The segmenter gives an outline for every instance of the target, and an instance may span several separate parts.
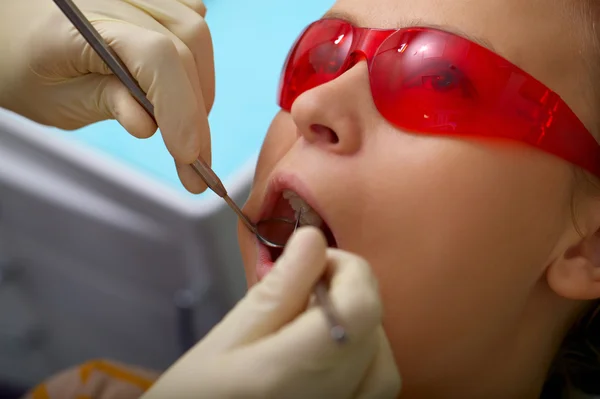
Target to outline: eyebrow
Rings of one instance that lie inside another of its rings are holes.
[[[460,36],[468,40],[478,44],[494,52],[496,52],[493,45],[486,39],[468,34],[455,27],[447,25],[441,25],[428,23],[420,19],[412,19],[410,20],[399,21],[394,24],[393,29],[399,29],[411,27],[423,27],[441,30]],[[355,16],[345,12],[336,10],[331,10],[324,14],[323,18],[331,18],[343,20],[355,26],[363,26]]]

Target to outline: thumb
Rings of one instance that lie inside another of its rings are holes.
[[[96,122],[109,119],[115,119],[133,136],[139,138],[147,138],[153,135],[158,128],[153,119],[131,95],[125,86],[113,75],[90,74],[69,81],[62,85],[57,97],[62,99],[62,122],[59,127],[70,129],[78,128]]]
[[[291,238],[282,255],[276,263],[274,268],[262,281],[253,287],[245,297],[210,334],[206,339],[215,341],[207,347],[216,352],[250,343],[273,333],[294,319],[305,310],[314,287],[325,271],[327,262],[326,257],[327,242],[321,231],[313,227],[302,227]]]
[[[104,78],[106,82],[99,96],[98,107],[98,113],[108,113],[111,119],[115,119],[133,136],[137,138],[149,138],[156,132],[157,126],[154,120],[134,98],[126,87],[113,75]]]

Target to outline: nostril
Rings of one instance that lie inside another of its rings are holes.
[[[309,127],[318,140],[327,142],[335,144],[339,142],[339,138],[335,132],[330,128],[326,126],[319,124],[314,124]]]

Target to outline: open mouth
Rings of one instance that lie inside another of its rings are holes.
[[[286,243],[294,231],[295,223],[288,223],[276,222],[281,220],[296,221],[299,215],[299,226],[304,226],[309,225],[317,227],[324,233],[329,247],[337,248],[337,243],[332,231],[319,214],[302,198],[296,193],[290,190],[284,190],[275,201],[273,207],[268,211],[260,225],[259,231],[261,235],[270,241],[276,243]],[[283,252],[283,249],[264,246],[269,252],[271,262],[275,262]]]

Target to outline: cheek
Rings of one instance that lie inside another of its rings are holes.
[[[364,210],[353,219],[354,226],[360,226],[345,243],[346,248],[362,255],[370,261],[378,278],[386,310],[386,328],[400,361],[416,371],[421,363],[430,370],[438,359],[440,369],[450,367],[455,358],[449,353],[486,353],[485,347],[496,339],[501,330],[519,317],[532,289],[541,276],[556,243],[570,219],[569,205],[570,169],[561,163],[530,150],[489,147],[449,140],[420,138],[410,143],[379,145],[370,152],[378,155],[369,160],[369,176],[361,176],[362,187],[354,194],[355,202],[364,204]],[[481,351],[468,350],[477,346]]]
[[[385,241],[401,239],[413,242],[416,248],[430,248],[425,259],[442,264],[446,254],[467,252],[474,261],[488,261],[505,264],[507,259],[530,255],[526,260],[541,262],[550,253],[540,253],[552,246],[570,217],[569,210],[572,174],[568,166],[543,153],[526,148],[509,145],[482,145],[478,143],[430,137],[420,137],[411,143],[379,145],[370,164],[368,174],[361,178],[363,203],[367,206],[361,217],[364,224],[376,219],[385,226],[374,231],[373,235]],[[496,254],[501,257],[498,261],[490,260],[491,255]]]
[[[296,131],[296,127],[289,113],[280,111],[274,118],[270,126],[265,139],[263,143],[257,163],[254,181],[254,185],[261,184],[265,182],[277,163],[282,159],[292,146],[297,138]]]

